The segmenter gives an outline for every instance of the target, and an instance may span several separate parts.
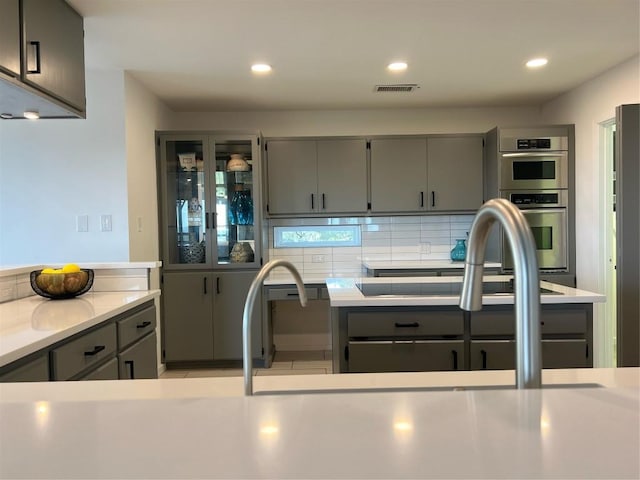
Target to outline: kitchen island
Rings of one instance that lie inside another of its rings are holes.
[[[484,276],[483,310],[479,312],[463,312],[458,306],[463,277],[328,278],[326,282],[330,299],[332,321],[333,373],[399,371],[509,369],[515,368],[515,332],[514,297],[512,276]],[[568,368],[593,366],[593,303],[606,300],[603,295],[547,282],[541,282],[541,323],[543,368]]]
[[[513,390],[514,371],[476,372],[436,372],[274,377],[255,377],[257,396],[242,398],[242,378],[209,378],[17,384],[0,384],[0,478],[559,478],[639,478],[640,368],[544,370],[542,390]]]

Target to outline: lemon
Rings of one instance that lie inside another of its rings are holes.
[[[41,271],[41,273],[49,274],[54,273],[55,273],[55,270],[51,268],[46,268]]]
[[[78,265],[70,263],[71,264],[66,264],[62,267],[61,271],[64,273],[73,273],[78,272],[80,271],[80,267]]]

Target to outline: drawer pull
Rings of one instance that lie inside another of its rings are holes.
[[[145,321],[140,324],[136,325],[136,328],[139,329],[145,328],[151,324],[151,321]]]
[[[93,356],[104,350],[105,350],[106,347],[103,345],[98,345],[100,346],[95,346],[93,350],[92,351],[84,352],[84,355],[87,356]]]
[[[452,353],[453,361],[453,370],[458,370],[458,356],[457,351],[453,350],[450,352]]]
[[[481,350],[482,362],[482,369],[487,369],[487,353],[485,350]]]
[[[420,326],[420,325],[418,322],[406,323],[395,322],[395,327],[398,328],[416,328]]]
[[[134,361],[130,360],[131,361],[126,361],[124,362],[126,366],[128,366],[130,370],[130,379],[134,379],[135,378],[134,373]]]
[[[290,297],[299,297],[299,294],[297,293],[287,293],[287,296]]]

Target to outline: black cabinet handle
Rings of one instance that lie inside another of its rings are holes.
[[[206,296],[207,293],[207,279],[206,275],[203,279],[203,291]]]
[[[482,369],[487,369],[487,353],[485,350],[481,350],[482,362]]]
[[[84,355],[87,356],[94,356],[105,349],[106,347],[103,345],[98,345],[97,347],[96,345],[92,351],[84,352]]]
[[[431,206],[434,207],[435,207],[435,191],[432,191],[431,194],[432,199]]]
[[[130,379],[134,379],[135,378],[134,373],[134,361],[130,360],[124,362],[127,367],[128,365],[130,372]]]
[[[424,193],[422,190],[420,193],[420,207],[424,207]]]
[[[33,55],[34,60],[35,58],[35,68],[29,69],[28,67],[27,74],[41,74],[41,62],[40,45],[40,41],[29,41],[29,45],[32,49]]]
[[[322,197],[322,209],[324,210],[326,208],[325,205],[325,195],[323,192]]]
[[[344,349],[344,355],[345,361],[348,361],[349,359],[349,348],[347,344]]]
[[[314,195],[312,192],[311,197],[311,210],[314,210]]]
[[[421,325],[417,322],[409,323],[403,323],[395,322],[395,327],[398,328],[416,328],[420,326]]]
[[[205,229],[209,229],[209,212],[206,212],[205,215]]]
[[[287,296],[290,297],[299,297],[299,294],[297,293],[287,293]]]
[[[212,229],[217,229],[217,214],[216,212],[212,212],[211,214],[212,220]]]
[[[222,293],[220,291],[220,277],[216,277],[216,293],[218,294]]]
[[[151,321],[145,321],[140,324],[136,325],[136,328],[139,329],[145,328],[151,324]]]
[[[454,370],[458,370],[458,356],[457,351],[453,350],[450,352],[452,353],[453,361],[453,368]]]

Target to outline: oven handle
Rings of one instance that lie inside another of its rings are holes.
[[[512,157],[510,158],[517,157],[566,157],[566,152],[557,153],[545,152],[536,152],[524,153],[519,152],[517,153],[503,153],[501,157]]]
[[[525,215],[529,214],[544,213],[566,213],[567,209],[566,207],[556,207],[534,208],[523,208],[517,205],[521,211]]]

